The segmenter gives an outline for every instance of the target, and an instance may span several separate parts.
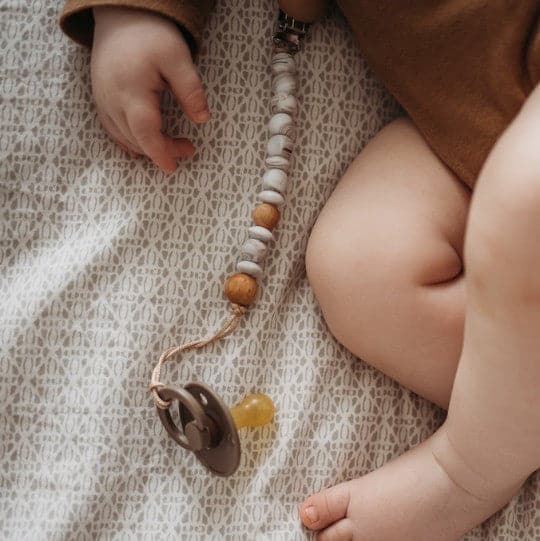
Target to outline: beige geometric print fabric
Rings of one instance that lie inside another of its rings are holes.
[[[209,475],[193,457],[170,440],[158,420],[148,387],[153,366],[165,347],[212,335],[228,313],[222,283],[234,269],[240,245],[245,239],[262,172],[269,121],[271,34],[278,8],[272,0],[220,0],[207,26],[199,63],[214,118],[202,128],[188,122],[170,96],[165,105],[168,131],[192,137],[198,153],[167,178],[145,160],[131,161],[107,138],[97,122],[90,92],[89,52],[67,41],[55,25],[61,4],[47,1],[1,0],[0,121],[0,355],[0,538],[40,540],[149,539],[302,540],[310,537],[299,525],[296,506],[308,495],[321,488],[368,472],[423,440],[442,422],[443,413],[353,357],[331,337],[305,276],[304,253],[311,226],[347,166],[379,128],[398,113],[398,108],[366,66],[342,14],[334,6],[327,19],[315,25],[304,51],[299,56],[299,136],[293,159],[290,192],[266,267],[260,298],[233,335],[166,365],[162,379],[178,386],[197,379],[214,387],[230,405],[255,389],[269,394],[278,406],[274,424],[241,433],[243,454],[239,471],[229,479]],[[540,539],[540,486],[536,475],[502,513],[468,536],[468,540]]]

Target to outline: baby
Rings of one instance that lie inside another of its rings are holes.
[[[374,472],[310,496],[299,508],[303,525],[319,532],[319,540],[456,540],[505,505],[540,464],[540,92],[540,4],[537,0],[520,0],[519,5],[501,0],[355,0],[342,0],[338,3],[356,34],[365,58],[409,114],[387,125],[352,162],[319,217],[307,246],[306,265],[309,279],[333,335],[351,351],[413,391],[449,410],[445,423],[428,440]],[[131,5],[152,11],[100,6],[101,0],[68,0],[61,22],[63,30],[81,43],[92,44],[92,84],[99,117],[110,136],[129,153],[145,155],[165,171],[173,172],[178,158],[192,155],[194,148],[187,139],[173,139],[162,133],[158,93],[168,85],[191,120],[205,123],[210,117],[204,90],[194,63],[212,0],[133,0]],[[324,4],[319,1],[281,0],[282,8],[293,17],[311,23],[324,15]]]

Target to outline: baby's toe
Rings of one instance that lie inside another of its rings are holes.
[[[333,524],[319,533],[317,536],[317,541],[352,541],[353,537],[353,531],[354,526],[353,522],[347,518],[345,518]]]
[[[314,530],[319,530],[345,517],[348,509],[350,498],[350,489],[349,482],[345,482],[310,496],[301,506],[300,511],[300,516],[303,523],[307,528]]]

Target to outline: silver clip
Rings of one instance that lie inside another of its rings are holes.
[[[277,29],[273,36],[273,41],[277,48],[286,50],[289,54],[295,54],[300,50],[302,41],[306,36],[311,24],[300,21],[289,16],[280,8],[277,24]]]

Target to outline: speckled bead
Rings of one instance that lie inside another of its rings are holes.
[[[284,135],[273,135],[269,140],[267,146],[267,154],[270,156],[280,156],[286,159],[290,158],[294,145],[294,143],[291,139]]]
[[[269,122],[268,126],[270,135],[275,135],[280,134],[288,136],[291,140],[295,139],[296,132],[292,117],[286,113],[278,113],[273,115]]]
[[[272,82],[272,89],[275,95],[282,94],[294,94],[297,88],[297,82],[294,74],[284,72],[286,73],[281,73],[275,76]]]
[[[272,113],[286,113],[294,117],[296,116],[298,108],[298,104],[296,99],[294,95],[288,94],[278,94],[273,96],[271,100]]]
[[[265,243],[259,240],[250,238],[243,244],[242,249],[241,256],[243,260],[250,261],[254,262],[259,264],[263,262],[266,256],[268,248]]]
[[[286,72],[289,73],[296,73],[296,65],[294,57],[290,54],[285,52],[277,52],[272,56],[271,65],[272,73],[275,75]]]
[[[263,174],[262,181],[262,186],[264,190],[273,190],[279,192],[283,195],[286,191],[288,182],[288,177],[286,173],[280,169],[269,169]]]
[[[259,226],[250,226],[248,230],[249,237],[253,239],[259,240],[267,244],[274,241],[274,237],[271,231],[265,227]]]
[[[258,199],[264,203],[267,203],[278,207],[283,205],[285,201],[283,196],[278,192],[271,190],[264,190],[258,193]]]
[[[280,219],[280,212],[278,208],[273,205],[265,203],[257,205],[254,210],[252,215],[254,223],[258,226],[263,227],[269,230],[273,230],[278,223]]]
[[[289,160],[281,156],[267,156],[265,161],[265,165],[269,168],[278,168],[282,170],[287,173],[290,167],[290,163]]]
[[[257,280],[261,280],[263,276],[263,270],[261,266],[254,262],[250,261],[243,260],[237,263],[237,268],[238,272],[251,276]]]

